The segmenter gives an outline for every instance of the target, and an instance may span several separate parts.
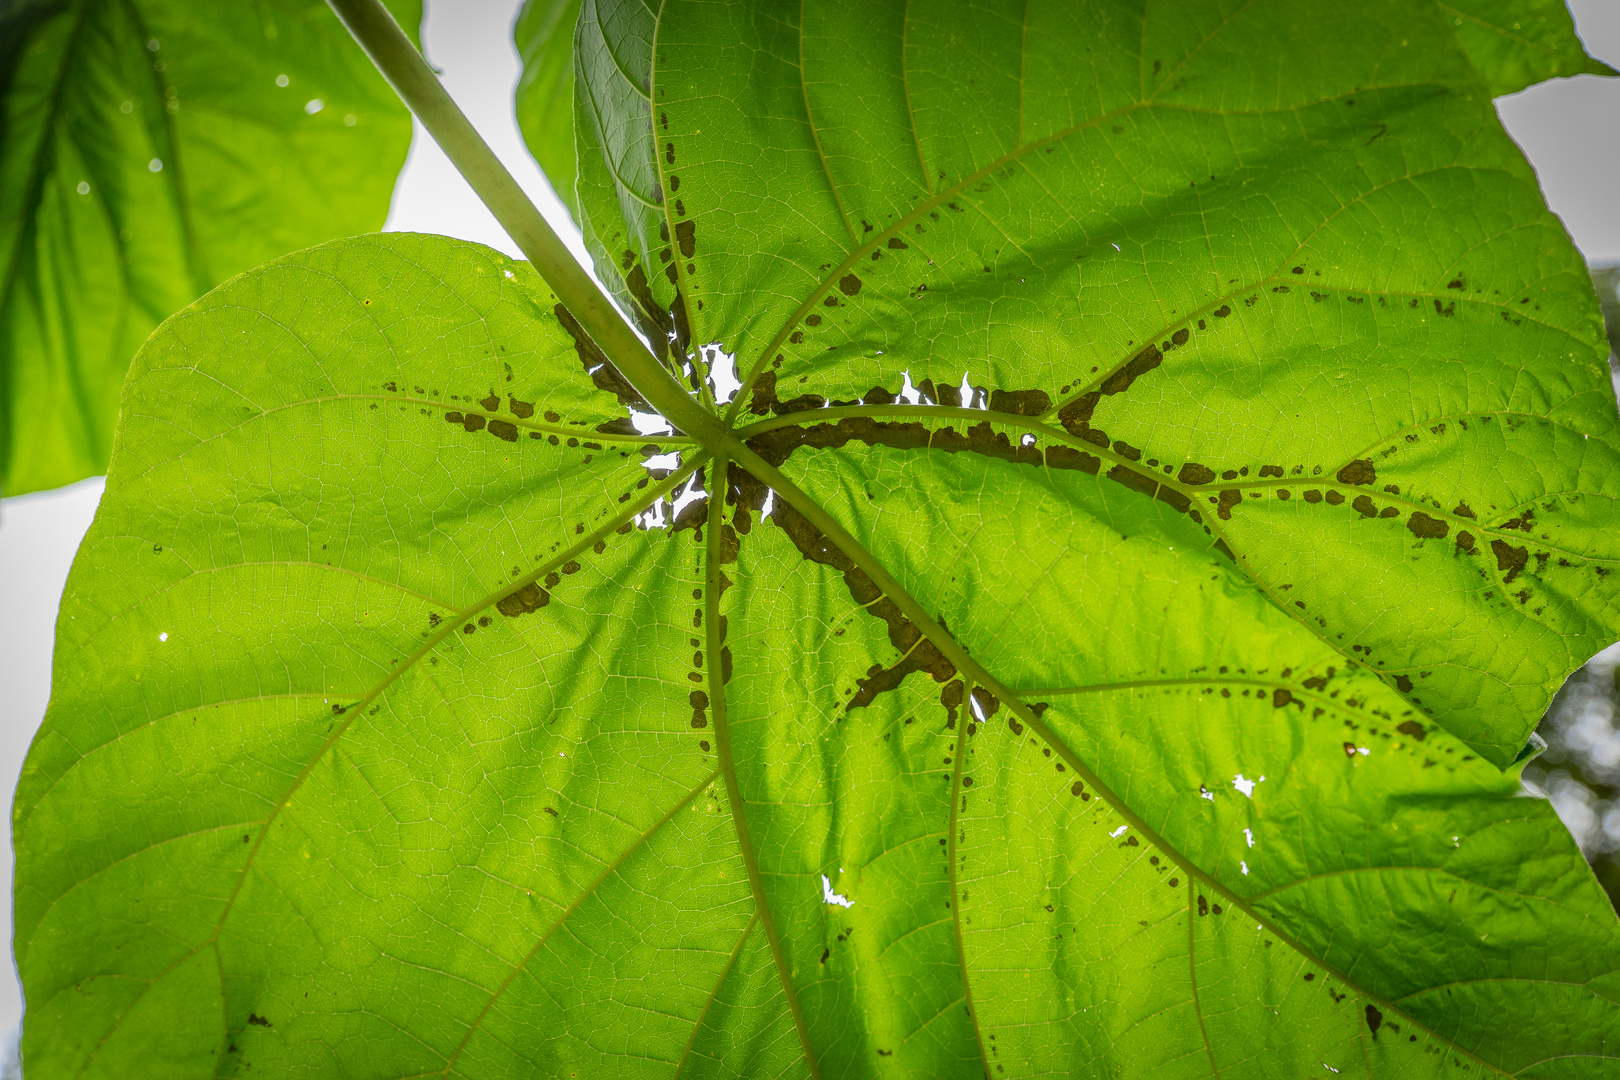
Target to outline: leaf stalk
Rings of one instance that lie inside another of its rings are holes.
[[[333,10],[551,289],[598,346],[647,401],[678,428],[708,444],[722,429],[719,419],[675,382],[565,245],[449,95],[429,65],[380,0],[328,0]]]

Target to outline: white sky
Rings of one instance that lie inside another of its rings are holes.
[[[75,549],[89,525],[102,489],[96,478],[60,490],[0,500],[0,710],[0,798],[8,809],[21,763],[48,701],[51,648],[58,602]],[[1620,262],[1620,79],[1602,80],[1586,76],[1544,84],[1497,103],[1504,122],[1536,168],[1546,196],[1590,262]],[[450,91],[539,207],[584,262],[584,251],[566,213],[523,148],[511,106],[519,66],[509,35],[518,0],[428,0],[424,47]],[[386,230],[434,232],[484,243],[520,258],[519,252],[438,150],[419,130],[396,190]],[[1620,4],[1613,0],[1573,0],[1571,7],[1589,51],[1620,69]],[[0,815],[0,889],[0,935],[10,945],[10,812]],[[0,968],[0,1036],[16,1028],[22,1006],[15,979]]]

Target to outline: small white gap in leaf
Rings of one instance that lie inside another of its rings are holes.
[[[671,511],[671,519],[678,517],[681,511],[691,504],[703,498],[707,493],[694,476],[680,492],[674,496]]]
[[[673,433],[673,428],[665,418],[655,413],[646,413],[632,410],[630,416],[632,424],[638,434],[645,435],[667,435]]]
[[[671,452],[651,456],[643,461],[643,465],[648,469],[673,471],[679,468],[680,462],[680,452]]]
[[[733,354],[723,351],[721,344],[714,342],[702,347],[702,352],[709,370],[711,385],[716,401],[720,404],[729,404],[741,386]]]
[[[853,908],[854,902],[834,891],[827,875],[823,874],[821,878],[823,886],[823,903],[849,908]]]

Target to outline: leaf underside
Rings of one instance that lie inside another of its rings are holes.
[[[677,433],[656,436],[650,410],[527,266],[471,244],[414,235],[336,241],[238,277],[169,321],[136,358],[107,490],[64,597],[52,707],[18,788],[17,954],[30,1004],[23,1051],[31,1075],[623,1076],[1608,1076],[1620,1054],[1620,942],[1614,913],[1547,803],[1518,797],[1513,761],[1562,677],[1614,637],[1620,442],[1597,309],[1582,265],[1490,109],[1498,71],[1439,10],[1405,4],[929,5],[638,5],[583,2],[576,35],[579,207],[597,263],[668,363],[796,493]]]
[[[57,486],[106,470],[125,372],[136,349],[159,322],[218,283],[288,251],[381,226],[410,137],[410,118],[323,1],[295,0],[210,6],[206,14],[186,0],[39,0],[0,13],[0,395],[0,492],[11,495]],[[418,0],[390,4],[412,33],[421,15]]]

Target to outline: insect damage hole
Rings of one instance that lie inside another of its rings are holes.
[[[822,874],[821,879],[823,890],[823,903],[851,909],[854,905],[854,901],[834,891],[829,878],[826,874]]]
[[[735,354],[726,352],[720,342],[712,342],[700,347],[709,375],[710,387],[716,402],[722,405],[731,403],[742,384],[735,361]]]

